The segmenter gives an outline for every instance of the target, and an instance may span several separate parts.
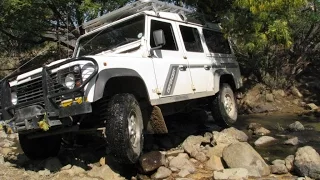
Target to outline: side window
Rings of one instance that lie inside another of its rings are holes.
[[[206,42],[206,43],[210,52],[214,53],[231,54],[231,50],[227,39],[224,37],[222,33],[210,30],[204,29],[203,28],[203,32]]]
[[[195,28],[179,25],[180,29],[184,43],[186,50],[192,52],[203,52],[203,48],[201,42],[199,33],[197,29]]]
[[[173,50],[177,51],[178,50],[174,34],[172,27],[173,26],[169,23],[153,20],[151,20],[150,45],[151,47],[155,47],[154,39],[153,35],[153,31],[159,30],[162,29],[164,33],[165,37],[166,44],[160,49],[165,50]]]

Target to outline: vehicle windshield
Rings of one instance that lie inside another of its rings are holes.
[[[84,37],[79,40],[78,49],[78,56],[91,55],[97,54],[107,50],[113,49],[122,45],[128,44],[128,43],[139,40],[140,38],[144,36],[145,19],[144,15],[142,15],[125,21],[92,34]]]

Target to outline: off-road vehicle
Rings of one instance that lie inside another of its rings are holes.
[[[144,133],[168,133],[163,116],[196,108],[201,108],[210,111],[218,124],[224,126],[232,125],[237,120],[237,109],[234,92],[242,86],[239,67],[228,40],[222,33],[219,25],[204,21],[191,10],[154,0],[140,0],[117,10],[82,24],[87,32],[77,40],[73,58],[58,60],[28,72],[4,79],[1,83],[1,115],[2,123],[7,132],[18,132],[22,149],[29,158],[36,159],[58,155],[62,139],[74,134],[94,132],[105,139],[111,154],[120,162],[132,163],[136,162],[143,149]]]

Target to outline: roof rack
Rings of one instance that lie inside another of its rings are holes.
[[[134,14],[139,12],[146,11],[153,11],[157,14],[160,12],[167,12],[176,13],[180,14],[186,21],[186,15],[194,13],[193,11],[188,9],[171,4],[164,2],[163,2],[156,0],[138,0],[138,1],[127,5],[123,7],[111,12],[97,18],[84,23],[83,22],[83,27],[86,31],[87,32],[91,31],[104,24],[112,22],[121,18],[123,18]]]

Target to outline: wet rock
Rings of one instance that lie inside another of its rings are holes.
[[[86,171],[82,168],[77,166],[73,166],[69,169],[61,171],[61,173],[65,173],[71,176],[74,176],[85,172]]]
[[[243,168],[247,169],[249,173],[248,175],[251,176],[258,177],[265,176],[270,174],[270,170],[268,165],[267,165],[263,159],[248,143],[242,142],[238,142],[240,143],[234,143],[225,148],[223,152],[223,159],[230,168]]]
[[[284,144],[289,145],[293,145],[294,146],[298,145],[299,142],[298,137],[295,137],[291,138],[285,141]]]
[[[285,160],[285,165],[289,172],[292,172],[293,170],[294,155],[290,155],[286,157]]]
[[[276,141],[276,139],[270,136],[263,136],[261,137],[254,142],[255,146],[260,146],[267,145],[275,141]]]
[[[276,165],[271,165],[270,167],[272,175],[273,174],[284,174],[288,173],[288,171],[285,165],[283,164],[274,164]]]
[[[100,167],[94,166],[91,170],[87,172],[88,176],[99,178],[106,180],[112,179],[113,180],[125,180],[125,178],[120,176],[119,174],[114,172],[109,166],[105,165],[106,166],[102,166]]]
[[[38,174],[41,176],[47,176],[51,174],[49,170],[47,169],[43,170],[38,171]]]
[[[169,177],[172,173],[173,172],[169,169],[163,166],[162,166],[158,168],[156,173],[153,175],[152,174],[152,179],[163,179]]]
[[[262,126],[261,124],[257,123],[250,123],[248,127],[249,130],[252,131],[252,134],[261,136],[269,134],[270,132],[269,130],[263,127]]]
[[[303,176],[307,176],[316,179],[320,179],[320,155],[310,146],[306,146],[304,147],[298,148],[298,149],[295,155],[294,166],[295,171],[300,175]]]
[[[292,94],[300,98],[304,97],[303,96],[298,89],[294,86],[293,86],[289,89],[291,89]]]
[[[202,136],[192,136],[194,135],[190,136],[182,143],[182,147],[191,157],[195,157],[198,152],[200,151],[200,147],[201,143],[210,143],[210,139]]]
[[[237,129],[233,127],[229,127],[231,128],[224,129],[224,130],[219,133],[223,133],[229,135],[227,136],[231,136],[233,137],[237,140],[241,142],[247,142],[248,138],[248,137],[244,132]]]
[[[207,159],[207,155],[206,157],[205,153],[201,152],[198,152],[195,157],[195,159],[201,162],[205,162]]]
[[[207,154],[206,152],[207,157],[211,158],[209,157],[214,156],[222,157],[222,155],[223,151],[226,146],[227,145],[221,144],[219,144],[213,147],[210,147],[207,152]]]
[[[249,174],[247,169],[243,168],[234,168],[230,169],[224,169],[220,171],[214,171],[214,179],[238,179],[236,180],[241,179],[247,179]]]
[[[269,102],[274,102],[274,98],[273,94],[269,93],[267,94],[266,95],[266,101]]]
[[[185,157],[181,156],[177,155],[179,156],[173,158],[169,163],[169,168],[174,171],[185,169],[189,171],[187,172],[194,173],[196,169],[195,168],[193,164]]]
[[[165,155],[158,151],[153,151],[142,155],[139,160],[139,163],[142,169],[145,173],[150,172],[155,170],[166,163],[165,159]]]
[[[223,165],[220,157],[216,156],[212,155],[214,156],[211,156],[209,160],[207,161],[205,165],[206,165],[206,169],[215,171],[219,170],[217,171],[224,169],[224,166]]]
[[[50,158],[45,161],[44,168],[52,172],[54,172],[58,171],[63,167],[59,159],[55,157],[54,158]]]
[[[301,131],[305,130],[305,128],[301,122],[297,121],[295,121],[295,122],[291,124],[288,126],[289,130],[294,131]]]
[[[3,139],[5,140],[0,141],[0,147],[6,148],[10,147],[14,145],[14,142],[7,139]]]
[[[306,105],[306,108],[310,110],[317,110],[318,108],[318,106],[313,103],[310,103]]]

